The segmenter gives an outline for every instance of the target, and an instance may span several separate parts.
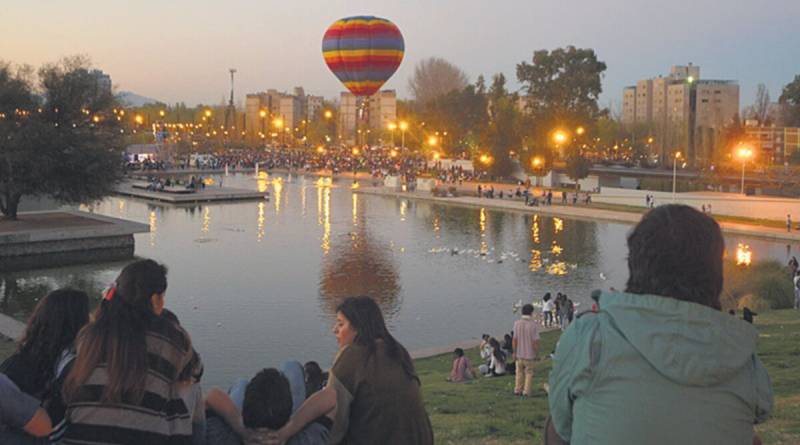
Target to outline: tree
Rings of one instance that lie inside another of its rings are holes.
[[[89,71],[88,60],[74,56],[42,67],[38,72],[39,88],[34,88],[32,81],[24,75],[25,70],[14,71],[9,64],[0,63],[0,112],[4,117],[0,121],[0,208],[5,218],[16,219],[20,201],[25,196],[48,196],[65,203],[81,203],[99,199],[109,194],[121,175],[122,168],[120,127],[114,112],[116,105],[112,92],[98,88],[97,80]]]
[[[566,170],[568,177],[575,181],[577,191],[579,185],[578,182],[588,176],[592,165],[586,158],[581,155],[576,153],[568,157],[566,164]]]
[[[466,87],[468,83],[468,79],[465,73],[459,68],[442,58],[432,57],[419,62],[415,69],[414,73],[409,80],[409,88],[414,98],[420,105],[424,105],[431,101],[452,91],[457,90],[461,90]]]
[[[770,95],[765,85],[763,84],[758,84],[756,94],[755,102],[745,110],[744,115],[746,119],[754,119],[762,126],[768,126],[772,120],[772,116],[770,116]]]
[[[800,126],[800,75],[796,75],[793,81],[785,86],[779,99],[779,101],[783,106],[783,111],[784,125],[790,127],[796,127]]]
[[[590,127],[597,118],[605,115],[605,110],[600,110],[598,103],[599,96],[602,91],[601,78],[607,64],[599,60],[592,49],[579,49],[572,46],[551,51],[541,50],[534,52],[531,64],[524,62],[517,65],[517,77],[524,93],[526,111],[531,123],[529,127],[532,131],[527,138],[534,151],[550,153],[546,148],[550,146],[550,134],[554,128],[565,128]]]
[[[512,172],[513,166],[510,156],[510,151],[521,147],[520,126],[520,115],[516,106],[516,95],[510,95],[505,86],[505,78],[502,74],[498,74],[493,77],[493,81],[488,93],[490,104],[489,123],[484,132],[485,145],[489,150],[492,160],[489,171],[496,176],[509,176]]]

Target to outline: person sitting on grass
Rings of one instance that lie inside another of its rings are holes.
[[[506,371],[506,357],[498,341],[494,338],[490,338],[489,343],[491,350],[489,366],[481,365],[480,368],[482,374],[488,377],[495,377],[505,375]]]
[[[454,351],[454,358],[450,375],[447,379],[447,381],[458,383],[474,379],[475,374],[469,359],[465,356],[462,348],[456,348]]]
[[[4,374],[0,374],[0,444],[38,444],[37,438],[42,438],[51,433],[52,423],[46,411],[40,407],[39,401],[21,390]]]
[[[28,322],[23,336],[19,342],[16,352],[0,365],[0,371],[4,374],[22,391],[40,401],[55,428],[49,440],[56,442],[63,431],[63,421],[66,408],[61,393],[63,381],[71,368],[75,355],[74,342],[81,328],[89,322],[89,297],[85,292],[71,289],[57,289],[47,294],[36,306]]]
[[[773,407],[773,393],[769,377],[756,352],[757,331],[749,324],[728,315],[721,310],[720,296],[723,286],[724,239],[716,220],[686,205],[664,205],[647,212],[627,238],[629,277],[625,292],[602,293],[599,313],[586,312],[561,335],[553,361],[548,398],[552,422],[547,434],[551,439],[553,432],[572,445],[595,444],[759,444],[752,425],[766,421]]]
[[[288,421],[293,412],[300,408],[306,397],[306,385],[303,366],[293,360],[284,364],[279,372],[276,368],[263,369],[250,380],[240,380],[227,393],[218,388],[211,388],[206,397],[207,418],[206,423],[207,443],[215,445],[241,445],[245,443],[267,443],[267,434],[282,428]],[[288,445],[327,445],[335,414],[335,407],[315,420],[289,439]]]

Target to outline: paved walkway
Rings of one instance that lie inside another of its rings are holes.
[[[355,191],[359,193],[422,200],[457,206],[514,211],[530,214],[538,214],[594,221],[598,220],[611,222],[637,224],[643,214],[595,208],[581,204],[573,205],[559,205],[531,207],[525,205],[523,201],[517,200],[480,198],[472,196],[448,197],[435,197],[429,192],[399,192],[380,187],[364,187]],[[776,241],[800,242],[800,232],[788,232],[783,229],[739,223],[727,222],[719,222],[724,233],[761,238]]]
[[[135,188],[131,182],[124,182],[115,187],[115,193],[126,196],[167,203],[176,204],[219,201],[229,201],[263,199],[268,198],[269,192],[259,192],[251,190],[226,187],[208,186],[196,192],[181,194],[147,190],[139,188]]]

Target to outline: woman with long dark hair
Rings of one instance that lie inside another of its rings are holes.
[[[17,346],[16,352],[0,365],[0,371],[8,377],[24,392],[42,401],[47,399],[51,384],[56,375],[56,366],[63,355],[71,349],[78,333],[89,320],[89,306],[87,293],[71,289],[58,289],[48,294],[38,303],[29,319],[24,333]]]
[[[370,297],[348,297],[337,309],[337,320],[333,330],[340,347],[326,387],[309,398],[285,426],[272,437],[274,443],[282,443],[302,429],[308,423],[332,410],[336,411],[336,419],[329,443],[400,445],[428,445],[433,443],[432,428],[422,400],[421,385],[409,353],[389,332],[379,308]]]
[[[151,260],[140,260],[127,265],[106,293],[91,322],[80,333],[77,340],[77,358],[64,384],[64,395],[67,403],[66,428],[62,443],[69,444],[99,443],[110,444],[146,443],[152,445],[171,443],[190,443],[192,433],[192,418],[184,402],[178,394],[177,387],[180,373],[193,358],[190,337],[181,327],[160,315],[163,309],[167,284],[167,268]]]

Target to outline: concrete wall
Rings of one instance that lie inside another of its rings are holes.
[[[800,222],[800,200],[794,199],[755,197],[729,193],[698,192],[694,193],[677,193],[674,202],[691,206],[699,210],[704,206],[711,205],[712,214],[731,216],[785,221],[787,214],[791,214],[793,222]],[[673,203],[672,193],[643,190],[633,190],[620,188],[602,187],[601,193],[592,197],[592,202],[644,207],[646,194],[654,197],[656,205],[668,204]]]
[[[134,240],[133,235],[122,235],[96,238],[52,240],[37,242],[3,243],[0,255],[0,271],[16,271],[87,263],[125,260],[133,257],[134,251]]]

